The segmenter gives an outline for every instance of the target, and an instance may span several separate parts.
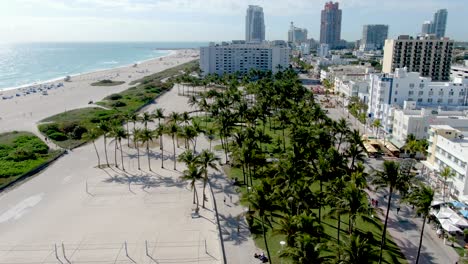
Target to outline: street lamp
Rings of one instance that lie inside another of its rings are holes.
[[[281,241],[279,242],[281,246],[281,253],[283,250],[283,248],[286,243],[285,241]],[[280,263],[282,264],[283,263],[282,258],[281,259]]]

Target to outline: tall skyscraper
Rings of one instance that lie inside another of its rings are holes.
[[[388,34],[388,25],[364,25],[363,28],[363,35],[360,44],[360,50],[364,51],[375,50],[383,49],[383,47],[387,38]]]
[[[431,21],[425,21],[422,26],[421,33],[422,35],[431,34],[432,34],[432,31],[433,25]]]
[[[445,37],[446,25],[447,21],[447,17],[448,13],[446,9],[439,9],[434,15],[433,25],[432,29],[432,33],[436,35],[437,38]]]
[[[339,43],[341,38],[341,29],[342,11],[339,7],[339,3],[329,2],[325,4],[324,10],[321,11],[321,22],[320,39],[320,43],[327,44],[332,48],[336,47]]]
[[[264,15],[262,7],[253,5],[249,5],[246,16],[246,42],[260,42],[265,40],[265,32]]]
[[[422,36],[415,38],[406,35],[398,36],[398,39],[388,39],[385,41],[383,62],[382,69],[382,73],[390,73],[394,72],[396,68],[407,68],[408,72],[419,72],[424,77],[430,77],[434,81],[449,81],[454,41],[447,38],[443,39],[437,39],[434,35]]]
[[[288,32],[288,42],[290,42],[298,44],[305,42],[306,42],[308,33],[307,29],[299,28],[294,26],[293,22],[291,22],[290,30]]]

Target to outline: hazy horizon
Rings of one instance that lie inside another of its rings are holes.
[[[156,1],[146,0],[117,0],[113,1],[99,0],[19,0],[12,2],[0,2],[0,43],[61,42],[194,42],[225,41],[244,38],[245,11],[249,4],[262,5],[265,14],[266,40],[286,39],[290,21],[294,22],[296,26],[308,29],[310,38],[319,39],[320,13],[326,0],[298,0],[291,2],[272,0],[163,0]],[[466,0],[415,0],[411,1],[393,0],[382,2],[371,0],[344,0],[339,2],[343,11],[342,28],[342,39],[353,41],[361,38],[362,26],[366,24],[389,24],[389,37],[395,37],[402,34],[413,35],[418,34],[424,21],[432,20],[434,12],[442,7],[448,9],[448,16],[446,36],[457,41],[468,41],[468,28],[462,23],[468,11]]]

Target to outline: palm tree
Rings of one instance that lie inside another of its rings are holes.
[[[140,136],[142,143],[145,144],[146,142],[146,150],[148,159],[148,163],[149,171],[152,171],[151,167],[150,156],[149,143],[153,140],[154,134],[151,130],[144,128]]]
[[[174,112],[174,111],[170,113],[168,117],[169,118],[169,122],[173,124],[178,125],[178,123],[179,123],[181,119],[181,115],[177,112]],[[179,147],[179,142],[178,137],[176,137],[177,143],[177,147]],[[173,136],[177,136],[177,132],[176,134]]]
[[[123,116],[125,121],[126,127],[126,134],[129,135],[130,135],[129,128],[129,122],[131,122],[133,117],[133,113],[129,112],[128,112]],[[127,145],[130,149],[130,136],[128,136],[127,139]]]
[[[446,189],[447,181],[448,180],[456,176],[456,173],[451,170],[451,168],[446,166],[446,167],[442,168],[444,169],[438,174],[443,178],[443,201],[445,202],[446,193]]]
[[[336,246],[338,250],[342,255],[342,259],[337,263],[344,264],[372,264],[379,260],[378,249],[373,248],[368,238],[365,238],[359,235],[352,234],[340,244]]]
[[[142,130],[138,128],[134,128],[133,131],[133,142],[135,147],[137,151],[137,158],[138,166],[138,170],[141,170],[140,162],[140,158],[138,142],[139,142],[141,138]]]
[[[191,166],[195,166],[199,164],[198,163],[199,156],[197,156],[194,152],[189,149],[185,151],[178,156],[178,161],[181,162],[185,163],[187,167]]]
[[[120,125],[116,122],[114,121],[112,124],[110,134],[114,139],[114,159],[115,165],[118,169],[119,167],[117,160],[117,157],[118,141],[117,135],[118,133],[119,128],[120,130]]]
[[[373,126],[376,131],[376,136],[378,139],[379,134],[379,130],[381,125],[381,120],[379,119],[375,119],[373,123],[372,124],[372,128]]]
[[[212,128],[208,128],[205,133],[205,134],[209,141],[209,145],[210,147],[209,149],[211,152],[212,148],[212,142],[215,138],[215,130]]]
[[[260,218],[260,222],[261,222],[264,241],[265,246],[267,251],[268,258],[271,264],[271,258],[267,240],[266,233],[266,227],[265,227],[267,220],[267,213],[266,209],[271,206],[271,202],[268,198],[269,194],[264,191],[263,185],[255,187],[248,195],[248,199],[250,203],[250,207],[254,210],[258,212]]]
[[[164,113],[164,109],[160,108],[157,108],[154,113],[154,117],[158,119],[158,126],[161,126],[161,119],[163,119],[165,118]],[[162,144],[163,146],[162,139],[162,132],[159,137],[160,137],[160,149],[162,149]]]
[[[127,134],[123,128],[122,127],[118,127],[115,132],[115,137],[118,142],[120,146],[121,158],[122,168],[124,172],[125,170],[123,159],[123,150],[121,142],[121,140],[127,138]]]
[[[218,170],[216,162],[219,162],[219,158],[215,156],[213,152],[205,150],[203,150],[199,156],[198,161],[202,168],[201,170],[204,174],[203,183],[203,196],[202,207],[205,208],[205,203],[206,197],[205,192],[206,186],[209,180],[208,175],[208,168],[211,168],[217,171],[219,171]]]
[[[196,204],[196,207],[195,212],[198,212],[199,208],[199,201],[197,192],[196,187],[196,181],[201,179],[202,177],[202,173],[197,166],[193,165],[191,165],[183,173],[182,179],[191,181],[190,182],[190,186],[194,193],[193,198],[193,204],[197,203]]]
[[[155,131],[155,135],[160,138],[160,142],[161,158],[161,168],[164,168],[164,154],[163,141],[162,139],[166,129],[164,125],[159,124]]]
[[[421,231],[419,244],[417,256],[415,264],[418,264],[419,260],[422,243],[424,231],[426,220],[429,215],[431,207],[432,202],[434,197],[434,192],[431,187],[427,186],[423,184],[421,184],[413,189],[408,195],[406,199],[408,202],[416,207],[416,213],[423,215],[423,223]]]
[[[388,215],[390,211],[391,205],[391,201],[393,193],[397,191],[401,193],[407,191],[410,187],[413,175],[409,174],[405,174],[400,172],[399,164],[394,161],[384,161],[383,166],[383,170],[376,173],[374,178],[371,182],[378,188],[384,188],[388,187],[388,196],[387,209],[385,218],[384,227],[382,233],[382,237],[380,250],[379,263],[383,262],[382,261],[383,248],[385,244],[385,239],[388,220]]]
[[[191,119],[191,118],[188,112],[186,111],[182,113],[181,120],[185,125],[187,125]]]
[[[322,253],[326,245],[317,242],[316,238],[308,234],[302,233],[295,238],[295,245],[288,245],[280,254],[280,258],[287,258],[291,260],[293,264],[314,263],[325,263],[329,257],[323,255]]]
[[[140,120],[144,125],[145,129],[147,129],[147,126],[149,122],[153,122],[153,118],[152,115],[146,112],[141,116]]]
[[[108,156],[107,149],[107,137],[110,131],[110,127],[108,122],[106,121],[101,121],[98,127],[102,132],[104,137],[104,146],[106,161],[107,166],[109,166]]]
[[[167,128],[169,134],[171,135],[173,143],[173,152],[174,166],[174,170],[176,170],[176,149],[175,138],[179,131],[179,126],[174,122],[170,123]]]
[[[99,132],[95,129],[90,129],[85,135],[85,139],[88,140],[92,141],[97,157],[98,161],[98,167],[99,169],[101,165],[100,162],[100,157],[97,148],[95,144],[95,140],[99,138]]]

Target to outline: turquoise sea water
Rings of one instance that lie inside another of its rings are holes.
[[[138,62],[167,55],[170,49],[193,48],[197,48],[207,43],[171,42],[164,42],[146,43],[142,42],[134,43],[33,43],[11,44],[0,44],[0,89],[16,87],[63,77],[64,76],[77,74],[129,65]]]

